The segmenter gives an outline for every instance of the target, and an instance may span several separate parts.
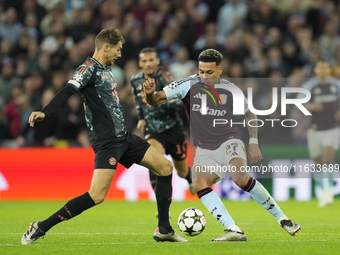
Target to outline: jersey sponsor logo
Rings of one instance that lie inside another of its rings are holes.
[[[227,114],[226,110],[210,109],[212,108],[207,107],[207,115],[216,116],[223,116]],[[201,105],[197,104],[193,104],[192,111],[202,112],[201,111]]]
[[[71,80],[70,79],[68,83],[72,84],[78,88],[80,87],[80,85],[77,81]]]
[[[109,164],[113,166],[116,165],[117,162],[115,158],[113,157],[112,156],[109,160]]]

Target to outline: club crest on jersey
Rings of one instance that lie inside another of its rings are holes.
[[[223,94],[218,95],[220,96],[221,101],[222,105],[225,105],[227,102],[227,95]]]

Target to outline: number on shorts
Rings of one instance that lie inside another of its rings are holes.
[[[236,151],[236,150],[238,146],[238,144],[236,143],[231,143],[231,145],[228,145],[226,148],[226,152],[228,156],[230,153],[230,156],[236,156],[238,155]]]

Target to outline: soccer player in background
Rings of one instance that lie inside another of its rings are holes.
[[[88,57],[86,61],[78,67],[73,76],[69,81],[42,111],[32,113],[28,121],[33,128],[35,122],[42,121],[66,101],[73,93],[79,93],[85,104],[85,116],[91,143],[95,153],[95,165],[90,190],[82,195],[67,202],[62,208],[45,220],[32,222],[28,231],[24,233],[21,240],[21,244],[31,244],[46,233],[50,228],[62,221],[71,219],[88,209],[103,202],[113,179],[118,162],[128,168],[135,162],[154,171],[157,175],[156,197],[159,217],[159,222],[153,237],[157,241],[187,242],[187,240],[174,232],[169,222],[169,210],[172,194],[172,163],[144,140],[126,131],[124,120],[117,92],[117,84],[110,68],[121,55],[122,46],[125,40],[117,28],[113,27],[102,30],[95,38],[95,51],[92,57]]]
[[[155,80],[156,91],[161,91],[168,84],[172,81],[168,73],[159,67],[160,61],[155,48],[143,48],[139,54],[139,66],[143,69],[141,73],[134,76],[131,80],[139,119],[137,127],[144,135],[146,140],[163,155],[165,153],[170,154],[173,160],[174,166],[179,176],[186,179],[189,185],[189,189],[192,195],[196,194],[192,184],[190,167],[187,166],[187,148],[186,137],[183,128],[183,123],[178,111],[182,108],[182,100],[173,100],[169,102],[153,106],[148,105],[145,99],[145,94],[143,90],[143,84],[149,77]],[[149,175],[151,184],[154,191],[156,187],[156,175],[149,169]]]
[[[318,61],[314,70],[316,76],[302,85],[303,88],[308,89],[311,93],[311,98],[309,102],[303,105],[312,113],[311,121],[311,125],[307,133],[307,138],[309,154],[310,158],[315,161],[315,169],[321,172],[314,172],[314,180],[316,185],[322,188],[322,193],[318,206],[323,207],[333,203],[333,197],[331,179],[331,173],[328,168],[334,168],[334,162],[336,153],[339,148],[340,138],[340,81],[331,77],[331,69],[328,63],[324,61]]]
[[[246,154],[244,144],[240,139],[240,135],[236,126],[222,125],[213,126],[214,115],[223,116],[218,118],[232,120],[233,102],[233,96],[230,91],[223,89],[214,89],[215,84],[235,85],[226,80],[220,78],[223,68],[221,64],[223,56],[217,50],[207,49],[199,54],[199,73],[172,83],[165,87],[163,91],[155,92],[155,83],[153,79],[149,79],[143,84],[147,102],[151,105],[156,105],[176,98],[182,99],[188,118],[190,118],[191,134],[197,147],[196,153],[192,169],[192,175],[194,187],[201,201],[209,211],[226,229],[226,233],[219,237],[213,239],[213,241],[246,241],[246,236],[235,223],[219,197],[211,188],[215,184],[225,177],[228,172],[222,171],[209,171],[212,166],[229,166],[237,171],[231,173],[231,177],[237,186],[250,193],[254,200],[275,217],[282,228],[292,235],[300,230],[300,225],[292,221],[285,215],[273,198],[263,186],[246,172],[241,170],[247,166]],[[249,161],[253,164],[257,163],[263,158],[258,146],[257,131],[256,123],[248,127],[250,138],[248,152]],[[225,95],[223,104],[216,104],[213,98],[207,96],[207,110],[209,107],[209,114],[201,115],[201,100],[203,92],[210,90],[214,94]],[[255,115],[249,111],[246,98],[244,96],[245,118],[246,123],[252,119],[256,119]]]

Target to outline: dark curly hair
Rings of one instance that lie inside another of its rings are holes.
[[[223,58],[222,54],[218,51],[214,49],[207,49],[203,51],[199,54],[198,60],[199,62],[203,62],[208,63],[215,62],[216,66],[219,66],[221,63]]]

